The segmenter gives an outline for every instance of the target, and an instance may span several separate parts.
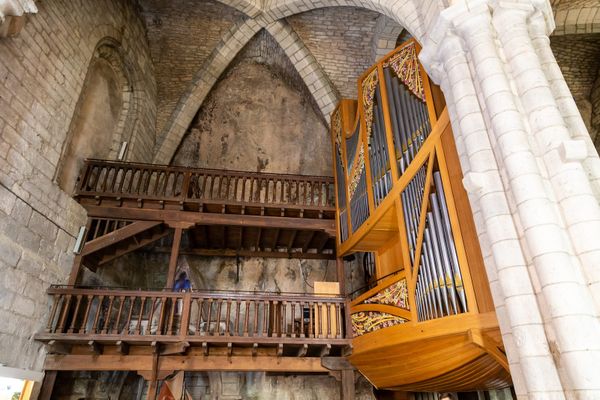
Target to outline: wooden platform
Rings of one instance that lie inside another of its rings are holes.
[[[426,391],[464,391],[503,388],[512,385],[505,356],[503,352],[496,319],[494,313],[486,314],[458,315],[416,324],[408,323],[386,328],[354,339],[354,351],[349,360],[377,387],[384,389],[421,392]]]

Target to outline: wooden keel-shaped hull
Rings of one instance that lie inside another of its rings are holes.
[[[381,389],[422,392],[427,391],[465,391],[503,388],[512,385],[501,343],[498,326],[494,312],[484,314],[464,314],[416,324],[409,322],[404,324],[386,328],[353,339],[354,350],[350,360],[371,383]]]

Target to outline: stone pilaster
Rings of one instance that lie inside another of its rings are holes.
[[[465,183],[473,209],[496,307],[516,389],[520,398],[560,399],[565,398],[593,398],[600,395],[600,374],[594,365],[600,365],[600,337],[600,322],[590,288],[597,284],[599,242],[593,243],[583,233],[585,229],[597,238],[599,206],[593,195],[594,176],[586,172],[583,163],[594,165],[594,155],[589,152],[586,142],[568,131],[574,124],[565,123],[543,65],[548,65],[547,37],[553,26],[549,5],[542,1],[505,2],[477,0],[454,5],[442,12],[422,53],[422,61],[436,81],[440,82],[446,96],[465,177]]]

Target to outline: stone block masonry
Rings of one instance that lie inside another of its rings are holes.
[[[287,18],[289,23],[321,66],[343,98],[357,98],[357,79],[372,63],[370,50],[379,14],[368,10],[346,7],[318,9]]]
[[[0,362],[10,367],[42,370],[44,354],[41,346],[32,340],[32,335],[42,328],[48,313],[46,289],[51,283],[65,283],[72,264],[72,249],[79,226],[85,223],[85,211],[54,182],[70,125],[94,49],[101,38],[112,37],[118,42],[124,57],[138,77],[133,89],[138,101],[137,124],[130,143],[128,158],[142,161],[151,159],[154,142],[156,87],[144,26],[132,2],[125,0],[99,0],[79,2],[68,0],[37,2],[38,13],[27,17],[27,23],[17,36],[0,39]]]
[[[243,19],[243,14],[230,7],[216,1],[174,0],[169,1],[143,0],[141,3],[148,33],[148,39],[153,62],[155,67],[158,88],[157,133],[162,131],[181,97],[189,86],[197,72],[227,30],[235,23]]]

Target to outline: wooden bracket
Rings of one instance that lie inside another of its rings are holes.
[[[48,342],[47,346],[47,350],[49,354],[63,354],[61,355],[69,354],[71,351],[71,345],[61,342],[57,342],[54,340],[52,340]]]
[[[122,355],[127,355],[129,352],[129,344],[125,342],[121,341],[117,341],[116,344],[118,353]]]
[[[302,357],[306,356],[308,349],[308,344],[303,344],[302,347],[299,348],[297,355],[298,357]]]
[[[88,342],[88,347],[93,354],[98,355],[102,354],[103,352],[103,346],[99,343],[95,341],[92,340]]]
[[[331,350],[331,344],[325,344],[321,349],[320,353],[320,357],[325,357],[329,355]]]
[[[181,354],[185,353],[187,349],[190,345],[189,343],[184,341],[184,342],[171,343],[167,344],[163,344],[160,349],[160,355],[172,355]]]

